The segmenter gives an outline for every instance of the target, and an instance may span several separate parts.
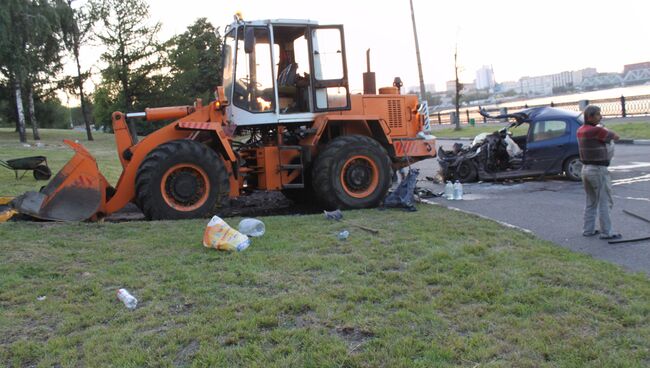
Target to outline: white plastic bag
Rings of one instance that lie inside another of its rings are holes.
[[[203,238],[203,246],[220,250],[231,251],[243,251],[250,245],[250,241],[247,236],[230,227],[224,220],[217,216],[214,216],[207,225]]]

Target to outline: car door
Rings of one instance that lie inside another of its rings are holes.
[[[535,121],[529,133],[526,151],[526,165],[529,170],[550,174],[562,171],[562,161],[570,145],[570,135],[571,131],[570,126],[567,121],[560,119],[550,119]]]

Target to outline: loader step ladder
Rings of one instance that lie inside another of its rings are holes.
[[[279,161],[279,167],[281,172],[284,171],[288,172],[296,170],[300,170],[300,181],[298,182],[286,183],[282,182],[282,174],[280,177],[282,189],[300,189],[305,187],[304,163],[305,161],[305,150],[303,146],[295,145],[278,145]],[[298,153],[297,157],[298,161],[293,160],[289,163],[283,162],[283,158],[282,151],[297,151]]]

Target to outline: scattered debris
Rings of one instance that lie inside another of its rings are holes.
[[[383,206],[389,208],[403,208],[408,211],[417,211],[414,204],[415,200],[414,196],[416,184],[419,173],[419,169],[410,169],[405,179],[401,181],[396,189],[388,195],[384,201]]]
[[[117,296],[119,300],[123,302],[126,307],[130,310],[134,310],[137,306],[138,300],[125,289],[121,288],[117,290]]]
[[[339,240],[347,240],[350,234],[349,231],[345,230],[344,230],[340,232],[339,232],[338,236],[337,236]]]
[[[224,220],[217,216],[214,216],[207,225],[203,237],[203,246],[209,248],[214,248],[219,250],[232,251],[244,251],[250,244],[250,238],[229,226]]]
[[[611,244],[623,243],[630,242],[634,242],[641,241],[650,240],[650,236],[646,236],[646,237],[635,238],[629,239],[625,239],[609,240],[608,243]]]
[[[38,296],[37,299],[38,301],[42,301],[46,300],[47,297],[44,295],[40,296]]]
[[[323,211],[324,215],[325,218],[329,220],[342,221],[343,219],[343,213],[338,209],[334,211]],[[345,223],[351,226],[353,226],[365,231],[369,232],[373,234],[378,234],[379,230],[368,227],[347,221]]]
[[[629,239],[617,239],[609,240],[608,243],[610,244],[614,244],[632,242],[636,242],[641,241],[650,240],[650,236],[646,236],[644,237],[635,238]],[[623,212],[631,216],[643,221],[647,223],[650,223],[650,219],[648,219],[644,217],[626,210],[624,208]]]
[[[443,194],[443,192],[436,193],[431,190],[426,188],[416,187],[415,192],[415,193],[419,199],[425,199],[437,197],[441,197]]]
[[[323,212],[326,219],[331,220],[336,220],[338,221],[342,219],[344,217],[343,216],[342,212],[338,209],[334,211],[328,211],[324,210]]]
[[[238,229],[242,234],[253,237],[259,237],[265,234],[265,224],[261,221],[257,219],[253,218],[246,218],[241,220],[238,226]]]
[[[646,222],[649,223],[650,223],[650,219],[648,219],[644,217],[626,210],[623,210],[623,212],[631,216]]]

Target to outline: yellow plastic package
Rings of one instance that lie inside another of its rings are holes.
[[[245,235],[232,228],[223,220],[219,216],[214,216],[207,225],[203,238],[203,246],[220,250],[231,251],[244,251],[250,244],[250,239]]]

